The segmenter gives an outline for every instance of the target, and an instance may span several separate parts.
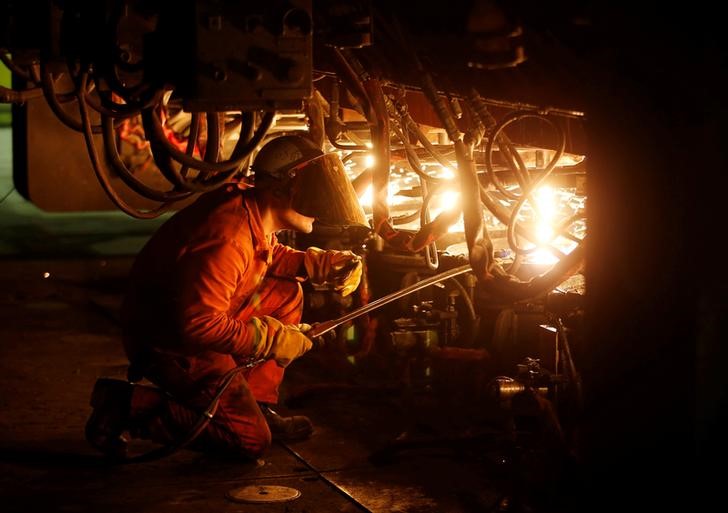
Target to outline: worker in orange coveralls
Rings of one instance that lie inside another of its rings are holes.
[[[252,164],[256,185],[250,189],[232,183],[200,196],[196,202],[176,213],[155,233],[135,260],[122,310],[124,345],[130,364],[130,382],[105,378],[98,379],[91,398],[92,413],[86,425],[86,440],[110,457],[125,458],[129,436],[171,445],[186,436],[209,405],[223,377],[230,370],[251,360],[262,362],[236,375],[221,397],[215,416],[189,447],[202,450],[233,452],[252,459],[264,453],[273,439],[290,440],[307,438],[312,432],[312,424],[305,416],[281,417],[273,409],[286,366],[313,347],[301,322],[303,296],[300,282],[309,278],[314,284],[328,284],[345,296],[356,290],[362,274],[361,259],[352,252],[310,248],[300,252],[277,242],[275,232],[286,229],[310,233],[315,219],[325,224],[369,226],[337,154],[324,154],[309,138],[282,135],[263,146]],[[145,377],[157,387],[133,383]]]

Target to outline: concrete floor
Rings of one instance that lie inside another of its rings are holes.
[[[384,512],[494,511],[512,486],[491,470],[498,466],[484,444],[476,452],[471,445],[436,446],[393,453],[387,461],[376,461],[371,457],[386,448],[397,436],[416,424],[405,406],[415,403],[389,391],[351,395],[320,394],[301,399],[295,412],[310,415],[317,428],[311,440],[275,447],[258,463],[228,460],[184,450],[156,462],[114,466],[105,463],[83,440],[83,425],[89,413],[88,396],[97,376],[123,377],[127,366],[120,344],[116,313],[130,257],[53,260],[3,260],[0,276],[0,464],[0,495],[5,512],[83,511],[96,512],[228,511],[333,512],[363,511]],[[225,499],[226,491],[249,484],[283,485],[302,491],[301,497],[292,503],[260,506],[234,503]],[[327,354],[316,353],[292,365],[282,395],[291,399],[305,384],[322,380]],[[329,381],[346,381],[344,362],[330,372]],[[138,445],[133,450],[142,451],[149,447]]]
[[[124,376],[126,360],[121,353],[114,316],[115,287],[127,269],[128,259],[109,260],[37,261],[28,262],[4,261],[2,274],[0,370],[0,494],[3,499],[3,511],[209,511],[257,511],[228,501],[223,497],[227,490],[253,482],[290,486],[304,492],[292,511],[354,511],[345,498],[330,489],[314,472],[284,448],[277,445],[264,462],[252,463],[211,459],[197,453],[182,451],[160,462],[123,466],[108,466],[83,440],[83,425],[89,413],[88,396],[95,379],[101,375],[119,377]],[[282,505],[269,511],[288,511]]]
[[[311,440],[285,445],[275,443],[270,453],[258,462],[227,460],[185,450],[155,462],[110,466],[84,442],[83,427],[90,412],[88,397],[97,376],[124,377],[127,363],[121,349],[117,316],[127,272],[135,254],[162,220],[136,221],[119,212],[56,214],[43,212],[13,191],[10,169],[10,131],[0,128],[0,378],[0,512],[152,512],[249,511],[317,513],[366,511],[388,513],[523,511],[565,511],[572,492],[541,478],[555,469],[540,472],[537,482],[519,471],[518,476],[487,424],[478,442],[468,441],[481,425],[477,415],[448,398],[420,395],[405,387],[376,388],[347,358],[314,351],[290,367],[282,393],[287,402],[279,410],[307,414],[317,427]],[[224,498],[227,491],[250,484],[287,486],[301,491],[301,497],[289,503],[255,505],[235,503]],[[309,384],[368,384],[349,392],[304,394]],[[416,440],[437,440],[418,448]],[[133,450],[142,451],[150,447],[138,444]]]

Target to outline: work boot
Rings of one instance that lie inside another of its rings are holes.
[[[304,416],[297,416],[283,417],[266,405],[261,405],[261,409],[270,429],[273,440],[281,441],[285,442],[290,441],[304,440],[310,437],[313,431],[313,426],[309,418]]]
[[[93,410],[85,426],[85,438],[95,448],[102,452],[108,457],[114,459],[125,459],[128,441],[124,434],[128,427],[129,422],[132,390],[132,385],[125,381],[106,378],[99,378],[94,387],[90,401]]]

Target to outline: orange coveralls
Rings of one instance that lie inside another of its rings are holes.
[[[178,440],[187,433],[210,402],[222,375],[254,353],[259,334],[246,320],[268,314],[285,324],[300,323],[303,299],[300,283],[304,253],[278,243],[274,235],[266,240],[253,190],[244,191],[236,185],[227,185],[199,197],[196,202],[178,212],[161,226],[139,254],[132,269],[129,287],[122,309],[124,345],[132,369],[156,384],[159,388],[135,386],[132,397],[131,412],[132,434],[162,443]],[[271,434],[257,402],[276,403],[284,370],[272,359],[237,375],[222,397],[216,414],[206,430],[195,441],[191,447],[207,450],[235,451],[253,458],[261,454],[270,446]]]

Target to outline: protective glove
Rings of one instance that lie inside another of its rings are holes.
[[[298,326],[293,324],[285,325],[273,317],[267,316],[262,316],[251,319],[248,323],[248,328],[255,331],[255,339],[254,354],[256,358],[274,359],[280,367],[285,367],[311,349],[312,341],[302,333]]]
[[[333,285],[333,288],[344,296],[351,294],[358,287],[362,274],[362,262],[359,256],[350,251],[325,250],[315,247],[311,247],[306,250],[304,258],[304,265],[311,282],[316,285]]]
[[[333,329],[324,334],[316,337],[312,337],[309,333],[311,329],[312,329],[318,325],[318,323],[310,324],[303,323],[296,325],[302,333],[306,334],[310,339],[316,347],[324,347],[330,344],[336,340],[336,333]]]

